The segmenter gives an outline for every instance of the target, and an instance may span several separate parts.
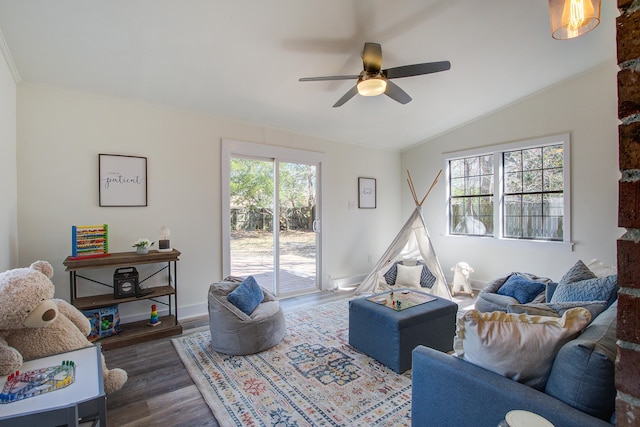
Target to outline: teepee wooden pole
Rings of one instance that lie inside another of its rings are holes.
[[[417,197],[410,172],[407,170],[408,177],[407,181],[415,203],[418,207],[419,206]]]
[[[425,195],[421,202],[420,201],[419,206],[423,206],[422,205],[437,182],[442,172],[442,169],[441,169],[435,178],[431,186],[428,191]]]

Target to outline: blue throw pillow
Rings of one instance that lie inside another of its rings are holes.
[[[617,292],[618,288],[617,279],[617,275],[612,275],[602,278],[597,278],[579,281],[572,283],[564,283],[559,284],[551,299],[550,304],[579,301],[607,301],[607,308],[617,299]]]
[[[395,262],[390,268],[384,275],[385,280],[388,285],[395,285],[396,280],[397,276],[397,266],[398,262]]]
[[[496,294],[512,297],[519,301],[520,304],[525,304],[534,300],[536,296],[545,290],[545,284],[540,282],[532,281],[513,273],[507,280],[498,290]]]
[[[227,300],[246,314],[249,316],[264,299],[264,294],[261,288],[258,284],[253,276],[248,276],[236,289],[227,295]]]
[[[421,261],[418,261],[418,265],[419,264],[423,265],[423,269],[421,274],[420,283],[421,287],[432,288],[436,280],[436,278],[431,272],[425,263]]]
[[[422,265],[423,268],[420,279],[420,283],[421,287],[432,288],[436,280],[436,278],[431,272],[425,263],[421,261],[417,261],[416,265]],[[385,280],[388,285],[395,285],[397,277],[397,264],[403,264],[402,260],[398,262],[395,262],[392,266],[384,275]]]

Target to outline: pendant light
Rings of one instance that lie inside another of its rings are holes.
[[[550,17],[552,32],[552,38],[560,40],[564,40],[578,37],[588,32],[596,27],[600,21],[601,0],[549,0]]]

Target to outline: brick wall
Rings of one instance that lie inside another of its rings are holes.
[[[626,233],[617,241],[617,252],[618,280],[620,287],[618,308],[617,337],[619,341],[616,365],[616,386],[618,390],[616,405],[617,425],[627,427],[640,425],[640,0],[618,0],[618,7],[621,13],[617,20],[617,51],[620,70],[618,74],[618,110],[621,123],[619,127],[619,166],[621,174],[619,185],[619,204],[618,225],[626,229]]]

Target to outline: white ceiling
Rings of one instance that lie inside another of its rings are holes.
[[[207,112],[223,117],[248,121],[334,140],[399,150],[421,142],[616,57],[615,31],[616,1],[604,0],[600,26],[577,40],[559,41],[551,39],[547,0],[325,0],[319,1],[279,0],[0,0],[0,28],[22,83],[57,86]],[[362,70],[361,51],[365,41],[381,43],[384,68],[423,62],[449,60],[453,66],[446,72],[393,80],[414,99],[404,106],[386,97],[356,97],[337,109],[331,107],[356,81],[298,82],[299,77],[356,74]]]

